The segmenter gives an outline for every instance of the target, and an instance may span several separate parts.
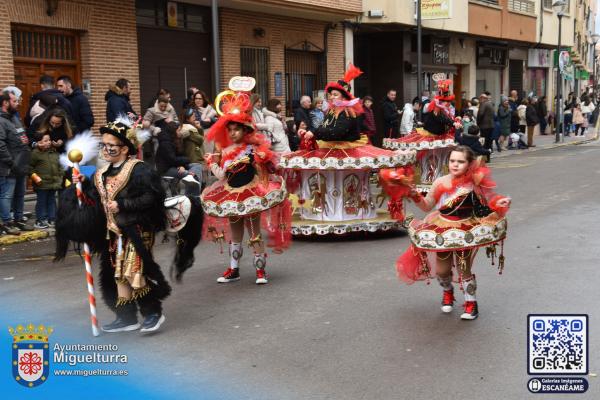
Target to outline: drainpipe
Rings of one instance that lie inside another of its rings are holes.
[[[214,68],[214,93],[215,97],[220,91],[221,85],[220,78],[221,80],[220,68],[221,70],[220,59],[220,51],[219,28],[219,21],[218,4],[218,0],[211,0],[212,28],[213,54],[214,60],[213,64]]]
[[[539,38],[538,42],[535,47],[538,48],[540,47],[542,41],[543,31],[543,23],[544,13],[543,0],[541,0],[540,3],[540,25]]]

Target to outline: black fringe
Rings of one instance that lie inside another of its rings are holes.
[[[105,248],[100,252],[99,285],[103,300],[109,309],[116,312],[117,307],[116,305],[118,297],[117,286],[115,279],[115,270],[112,265],[107,245]],[[108,240],[104,242],[108,245]]]
[[[192,196],[187,196],[191,202],[191,209],[190,214],[185,226],[179,231],[175,256],[171,268],[174,272],[174,278],[176,282],[180,283],[183,275],[185,271],[193,266],[195,260],[194,253],[195,248],[201,240],[203,221],[203,211],[199,198]]]
[[[106,245],[106,218],[102,208],[98,193],[94,187],[86,181],[84,181],[83,188],[86,200],[80,207],[76,194],[75,186],[73,185],[63,191],[59,198],[56,222],[56,248],[54,261],[58,261],[63,260],[67,253],[70,241],[81,243],[85,242],[89,245],[92,252],[97,253],[101,251]]]

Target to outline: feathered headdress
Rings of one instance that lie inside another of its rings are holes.
[[[225,148],[233,144],[228,133],[227,126],[232,122],[237,123],[243,126],[246,132],[244,138],[244,142],[249,143],[259,143],[255,130],[256,130],[251,114],[252,110],[249,93],[242,91],[234,92],[232,89],[219,93],[215,100],[215,106],[220,118],[210,129],[206,136],[206,140],[215,142],[221,148]]]
[[[326,85],[325,89],[328,93],[332,90],[336,90],[340,91],[345,98],[349,100],[355,99],[351,91],[351,87],[350,82],[359,76],[363,73],[359,68],[350,63],[347,70],[344,75],[343,79],[339,80],[336,82],[330,82]]]
[[[129,156],[135,156],[139,147],[151,137],[150,131],[141,128],[139,124],[139,119],[136,121],[132,121],[127,115],[119,115],[116,120],[108,123],[107,125],[100,128],[100,133],[105,134],[110,134],[116,137],[126,145],[129,149]]]
[[[454,94],[452,94],[450,90],[450,86],[452,85],[452,80],[446,79],[447,80],[443,80],[437,81],[438,93],[438,95],[434,97],[441,101],[453,101],[455,98]]]

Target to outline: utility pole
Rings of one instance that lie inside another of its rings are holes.
[[[219,25],[218,0],[212,0],[211,4],[212,26],[212,31],[213,53],[214,60],[213,64],[214,68],[214,77],[215,81],[214,84],[214,97],[220,92],[221,85],[220,78],[220,54]]]
[[[422,37],[421,14],[421,0],[417,0],[417,96],[421,101],[422,85]]]

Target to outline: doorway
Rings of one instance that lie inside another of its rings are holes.
[[[77,86],[80,82],[80,57],[79,36],[76,32],[63,30],[55,30],[23,26],[13,26],[11,32],[14,63],[15,84],[23,92],[22,101],[19,107],[19,113],[23,119],[30,105],[30,99],[32,95],[40,90],[39,78],[43,75],[50,75],[55,79],[62,75],[69,75]]]

